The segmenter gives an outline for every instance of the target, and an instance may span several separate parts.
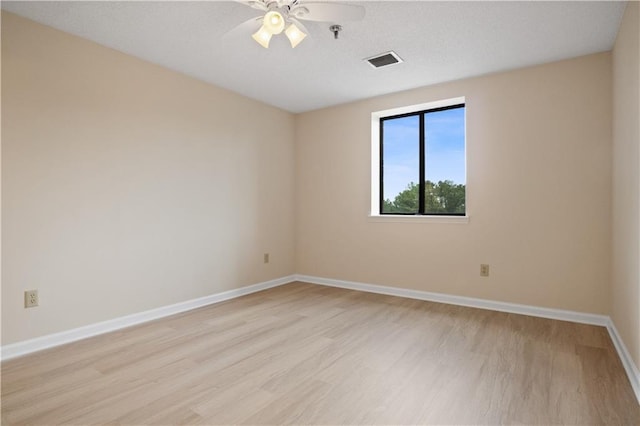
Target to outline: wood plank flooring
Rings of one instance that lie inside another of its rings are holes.
[[[2,363],[2,424],[428,424],[640,424],[640,409],[605,328],[359,292],[300,283],[291,284]]]

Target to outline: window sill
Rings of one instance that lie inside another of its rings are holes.
[[[398,215],[368,215],[368,221],[371,222],[406,223],[469,223],[469,216],[442,216]]]

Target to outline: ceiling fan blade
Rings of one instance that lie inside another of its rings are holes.
[[[227,32],[221,37],[224,39],[229,39],[234,38],[240,36],[250,35],[254,32],[258,30],[263,20],[263,16],[259,16],[250,19],[238,25]]]
[[[265,3],[261,0],[232,0],[238,3],[239,3],[249,7],[263,11],[265,11],[268,9]]]
[[[362,20],[365,15],[365,7],[357,5],[351,5],[336,3],[301,2],[298,6],[294,7],[290,12],[295,18],[312,21],[324,22],[353,21]]]

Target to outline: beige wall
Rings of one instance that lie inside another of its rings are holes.
[[[611,62],[610,53],[601,53],[576,59],[413,90],[299,115],[296,120],[296,209],[297,273],[554,308],[608,314],[610,291]],[[368,220],[370,201],[370,116],[376,111],[465,95],[467,108],[468,203],[469,223],[381,223]],[[491,277],[479,277],[479,263],[491,264]]]
[[[294,270],[293,206],[294,116],[288,113],[2,11],[2,311],[2,345],[293,274]],[[23,290],[40,289],[40,308],[23,309]],[[271,263],[264,266],[261,254],[271,252]]]
[[[611,55],[607,53],[413,90],[295,116],[137,59],[3,12],[2,17],[2,247],[2,345],[296,273],[608,315],[611,304]],[[370,221],[370,112],[465,95],[467,103],[468,223],[383,223]],[[637,322],[620,320],[639,310],[627,296],[639,293],[637,286],[618,292],[613,304],[616,323],[638,359]],[[42,306],[33,310],[22,308],[22,291],[39,288]],[[491,264],[491,277],[479,278],[479,263]],[[638,154],[638,136],[617,161],[628,161],[628,149]],[[613,244],[623,250],[639,243],[631,237]],[[262,252],[271,252],[271,264],[262,265]],[[627,121],[617,128],[633,133]],[[613,271],[633,272],[632,264]]]
[[[635,362],[636,366],[640,366],[640,174],[640,25],[639,2],[628,2],[613,53],[613,189],[612,193],[613,215],[613,241],[612,318]]]

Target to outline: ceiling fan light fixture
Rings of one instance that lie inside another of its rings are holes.
[[[252,38],[263,47],[268,49],[270,40],[271,40],[272,34],[266,29],[264,25],[257,31],[257,32],[252,35]]]
[[[303,41],[307,34],[300,30],[295,24],[291,24],[285,31],[285,33],[290,42],[292,48],[295,48],[299,43]]]
[[[267,31],[273,35],[280,34],[283,30],[285,26],[285,21],[282,15],[278,12],[273,10],[266,13],[264,17],[263,26]]]
[[[321,22],[352,21],[363,20],[365,13],[364,6],[338,3],[331,0],[234,0],[261,11],[261,15],[250,19],[236,27],[240,29],[251,28],[261,24],[261,29],[251,35],[253,39],[263,47],[268,48],[272,37],[284,32],[293,49],[299,44],[310,34],[303,24],[299,20]],[[333,26],[338,30],[332,30],[336,39],[341,27]]]

